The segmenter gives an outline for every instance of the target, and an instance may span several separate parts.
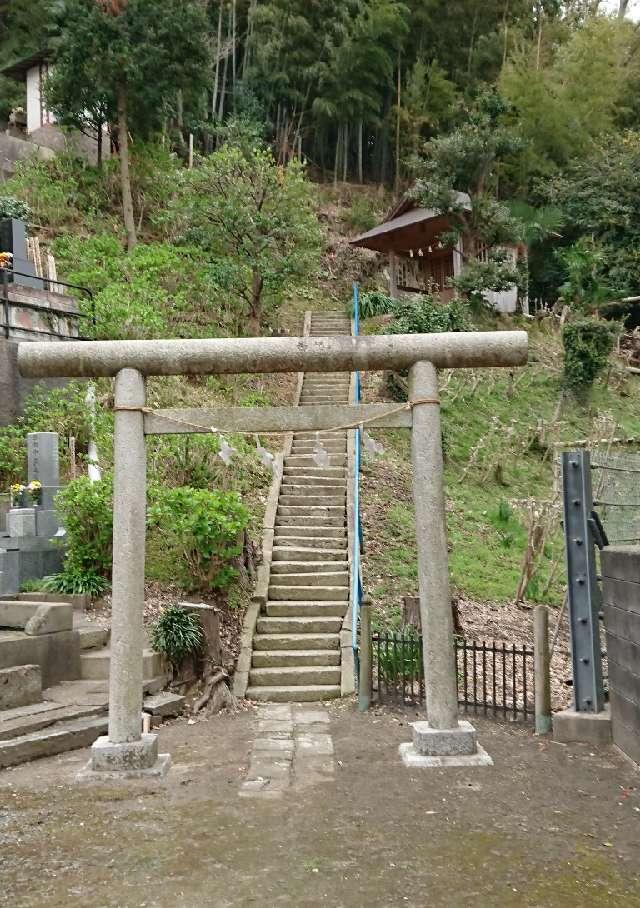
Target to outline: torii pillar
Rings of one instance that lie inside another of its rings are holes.
[[[19,346],[18,363],[23,377],[115,378],[113,595],[112,600],[112,652],[110,678],[109,733],[94,744],[87,776],[124,778],[164,774],[170,762],[169,755],[157,755],[157,735],[141,733],[143,642],[144,564],[146,483],[145,434],[186,432],[239,431],[263,432],[325,430],[338,425],[374,420],[377,427],[411,427],[413,475],[427,719],[413,724],[413,743],[400,745],[403,759],[410,766],[481,765],[492,761],[478,745],[471,723],[459,721],[447,550],[442,447],[437,368],[513,367],[527,363],[527,334],[518,330],[393,336],[72,342],[64,344],[28,343]],[[389,409],[386,404],[184,411],[148,411],[145,406],[145,379],[149,376],[189,374],[229,374],[279,372],[343,372],[408,368],[410,372],[410,401],[406,408]]]

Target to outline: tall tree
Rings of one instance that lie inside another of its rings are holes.
[[[200,0],[88,0],[64,0],[57,17],[60,33],[53,74],[45,90],[55,114],[70,121],[83,119],[84,111],[97,109],[109,119],[117,122],[123,213],[128,249],[133,249],[137,241],[129,167],[130,133],[147,134],[161,123],[168,109],[174,104],[178,90],[201,83],[204,88],[209,59],[205,40],[206,20]]]

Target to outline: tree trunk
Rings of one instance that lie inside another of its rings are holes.
[[[400,135],[401,113],[401,56],[399,52],[398,61],[397,84],[397,110],[396,133],[396,163],[395,186],[395,195],[398,199],[400,188]]]
[[[473,21],[471,38],[468,55],[467,68],[467,76],[470,77],[472,70],[473,55],[475,47],[476,34],[478,21],[479,8],[477,4],[475,8]]]
[[[348,175],[348,149],[349,129],[348,122],[345,122],[343,129],[343,182],[347,183]]]
[[[358,178],[361,185],[364,181],[363,172],[363,120],[360,118],[358,125]]]
[[[618,19],[624,19],[626,15],[628,8],[630,0],[619,0]]]
[[[504,39],[503,50],[503,67],[506,63],[508,54],[508,37],[509,29],[508,20],[509,4],[509,0],[506,0],[504,8],[503,19],[503,35]]]
[[[253,35],[253,17],[257,4],[257,0],[251,0],[250,6],[248,12],[247,35],[246,35],[243,58],[242,65],[242,80],[246,77],[248,67],[250,59],[250,54]]]
[[[98,128],[97,135],[97,165],[98,169],[102,169],[103,157],[103,132],[104,124],[100,124]]]
[[[538,27],[537,46],[536,69],[538,71],[540,70],[541,62],[541,54],[543,30],[544,8],[542,4],[542,0],[539,1],[538,8]]]
[[[223,1],[224,0],[220,0],[220,4],[218,21],[216,53],[215,76],[214,83],[212,107],[212,119],[216,120],[219,85],[220,63],[220,59],[222,40]]]
[[[261,329],[262,308],[261,297],[263,286],[263,279],[259,272],[254,267],[252,277],[251,303],[248,322],[248,326],[250,335],[255,337],[260,335]]]
[[[340,162],[340,155],[342,139],[342,128],[339,124],[338,128],[335,148],[334,169],[334,188],[337,188]]]
[[[223,71],[222,83],[219,102],[218,113],[218,118],[220,122],[223,118],[224,112],[227,80],[229,57],[228,52],[225,56]],[[227,36],[230,33],[231,19],[232,14],[230,9],[229,14],[229,20],[227,30]]]
[[[237,7],[236,0],[232,0],[232,74],[232,107],[235,112],[235,101],[237,77],[237,61],[236,52],[237,30]]]
[[[122,83],[118,87],[117,99],[119,144],[119,151],[123,213],[124,223],[127,235],[127,248],[130,253],[137,245],[137,238],[133,207],[129,162],[129,147],[127,101],[126,85]]]

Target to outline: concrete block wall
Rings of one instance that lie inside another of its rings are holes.
[[[603,594],[608,661],[612,731],[614,743],[633,760],[640,763],[640,546],[617,546],[603,549],[602,556]]]

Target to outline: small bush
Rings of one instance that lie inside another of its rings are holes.
[[[40,582],[42,591],[70,595],[88,595],[94,598],[99,598],[108,591],[109,585],[106,579],[90,569],[82,570],[72,567],[66,567],[63,572],[46,577]]]
[[[582,320],[567,323],[563,329],[562,337],[564,349],[564,385],[579,397],[587,398],[595,380],[606,367],[620,326],[615,324],[592,319],[580,319]]]
[[[93,483],[83,475],[70,482],[56,497],[56,506],[66,531],[67,550],[63,571],[58,577],[58,592],[63,592],[62,585],[66,584],[77,592],[80,585],[95,586],[94,578],[102,578],[104,585],[99,592],[103,592],[111,576],[112,558],[112,509],[113,489],[111,476],[106,476],[99,482]]]
[[[186,610],[178,605],[166,607],[151,631],[151,644],[154,649],[165,656],[172,666],[174,673],[178,671],[187,657],[196,653],[201,649],[204,639],[199,617],[192,612]]]
[[[19,199],[5,196],[0,198],[0,220],[12,218],[28,222],[31,217],[31,212],[29,207],[26,203]]]
[[[345,212],[344,219],[347,225],[353,230],[361,233],[369,230],[376,226],[378,219],[376,211],[370,200],[364,196],[357,195],[353,198],[350,209]]]
[[[360,304],[360,317],[364,319],[374,317],[385,314],[392,313],[395,309],[397,301],[388,295],[380,291],[361,292],[359,300]]]
[[[388,330],[390,334],[401,334],[472,331],[469,309],[462,301],[454,300],[448,304],[436,303],[431,296],[422,296],[415,302],[398,302],[394,308],[395,318]]]
[[[182,563],[180,580],[187,590],[226,589],[237,574],[234,562],[242,552],[241,535],[249,522],[249,514],[237,493],[212,491],[187,487],[158,491],[154,493],[155,502],[149,509],[148,518],[149,526],[157,531],[169,549],[182,553]]]

